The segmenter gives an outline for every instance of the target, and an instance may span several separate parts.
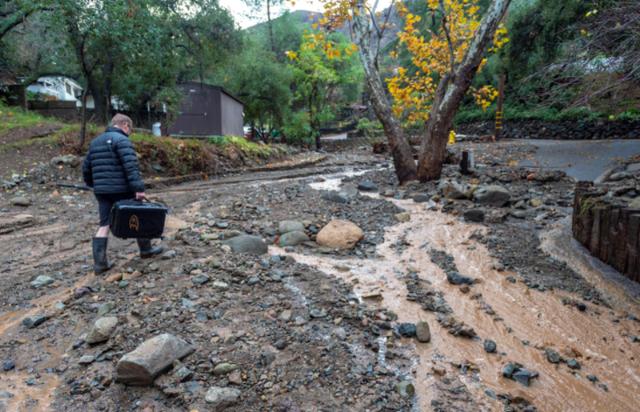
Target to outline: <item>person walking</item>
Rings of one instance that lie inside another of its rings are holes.
[[[83,177],[85,184],[93,189],[95,197],[98,203],[99,219],[99,227],[92,241],[92,245],[94,264],[94,272],[98,275],[109,270],[113,265],[108,262],[107,255],[107,248],[109,232],[109,217],[113,204],[120,200],[134,199],[139,200],[145,199],[145,188],[142,180],[136,153],[131,142],[128,137],[132,130],[133,122],[128,116],[121,114],[116,114],[105,132],[92,140],[83,164]],[[153,247],[150,239],[137,239],[141,258],[148,258],[159,254],[164,250],[160,247]]]

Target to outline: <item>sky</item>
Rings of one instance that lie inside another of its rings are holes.
[[[266,20],[266,6],[261,13],[252,12],[246,5],[243,0],[220,0],[220,4],[231,12],[237,24],[242,28],[246,28]],[[291,1],[285,0],[283,6],[277,8],[272,12],[272,16],[276,17],[280,15],[286,10],[295,11],[293,10],[322,11],[322,4],[316,0],[295,0],[295,5],[291,7]],[[378,9],[381,10],[388,7],[392,0],[378,0]]]

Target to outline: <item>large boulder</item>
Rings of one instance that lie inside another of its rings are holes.
[[[284,234],[295,231],[304,232],[305,228],[303,223],[298,221],[288,220],[286,220],[279,223],[279,232],[280,234]]]
[[[300,231],[292,231],[282,235],[279,240],[280,247],[295,246],[310,240],[308,236],[304,232]]]
[[[182,339],[170,334],[161,334],[144,342],[133,351],[123,356],[118,363],[116,367],[117,381],[128,385],[141,386],[147,386],[152,384],[154,379],[161,373],[168,369],[175,361],[181,359],[194,351],[193,347]]]
[[[475,191],[473,195],[476,202],[487,205],[501,207],[507,204],[510,200],[511,196],[509,191],[502,186],[494,185],[489,185],[487,186],[481,186]]]
[[[341,249],[352,249],[364,236],[363,230],[350,221],[336,219],[329,222],[318,234],[316,240],[319,245],[332,248]]]
[[[224,243],[230,246],[232,251],[236,253],[246,253],[258,255],[265,254],[268,252],[268,247],[261,237],[254,236],[248,235],[242,235],[231,238]]]
[[[112,316],[110,317],[102,317],[96,320],[93,326],[87,335],[86,342],[90,344],[95,344],[107,341],[111,336],[117,327],[118,321],[117,317]]]

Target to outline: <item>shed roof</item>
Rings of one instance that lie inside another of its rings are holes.
[[[224,87],[216,85],[212,85],[205,83],[194,81],[188,81],[190,82],[186,82],[180,83],[180,86],[189,86],[206,87],[206,88],[219,90],[225,94],[238,102],[244,106],[245,104],[244,102],[227,90]]]

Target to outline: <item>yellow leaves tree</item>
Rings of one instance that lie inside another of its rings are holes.
[[[331,29],[347,24],[354,42],[358,47],[369,89],[372,106],[385,131],[393,157],[397,175],[401,184],[417,178],[422,181],[440,178],[446,152],[446,147],[454,116],[467,92],[477,71],[483,63],[485,51],[499,47],[507,41],[506,33],[498,26],[512,0],[492,0],[481,17],[477,0],[425,0],[430,10],[425,16],[411,14],[403,2],[392,2],[405,17],[405,25],[400,35],[401,45],[410,53],[412,67],[399,67],[395,75],[387,81],[387,87],[394,100],[393,104],[388,98],[378,68],[378,55],[383,33],[387,26],[387,19],[376,12],[375,7],[365,0],[321,0],[325,7],[325,27]],[[414,121],[426,121],[426,131],[419,150],[419,161],[417,167],[399,120],[402,114]],[[491,88],[484,87],[472,92],[476,100],[486,107],[495,94]],[[421,33],[417,25],[426,17],[430,17],[436,22],[428,33]]]
[[[430,11],[424,16],[412,14],[404,3],[397,6],[399,14],[404,18],[404,27],[398,35],[400,48],[404,48],[411,57],[411,68],[399,67],[393,76],[386,80],[389,91],[394,98],[393,111],[396,116],[404,117],[411,123],[427,121],[440,79],[453,72],[462,61],[480,24],[481,17],[478,0],[425,0]],[[497,91],[490,84],[471,91],[478,105],[485,110],[490,106],[497,96]],[[505,28],[501,25],[494,35],[493,45],[488,52],[495,52],[508,42]],[[486,63],[486,59],[482,59],[480,68]],[[424,20],[432,23],[420,24]],[[392,57],[399,55],[396,50]]]

